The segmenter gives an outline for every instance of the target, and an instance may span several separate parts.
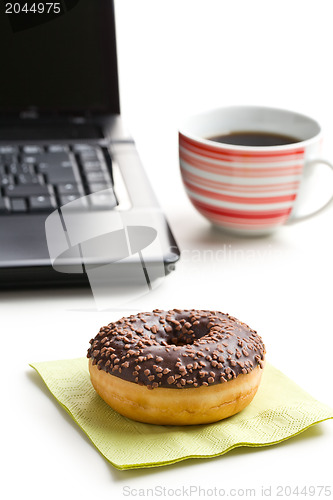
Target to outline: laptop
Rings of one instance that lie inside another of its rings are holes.
[[[173,270],[180,254],[177,244],[144,171],[133,140],[124,127],[120,112],[114,10],[113,0],[64,0],[57,3],[38,2],[2,3],[0,15],[1,76],[0,83],[0,287],[4,289],[39,286],[76,285],[105,279],[105,269],[111,269],[111,278],[130,281],[137,273],[149,283]]]

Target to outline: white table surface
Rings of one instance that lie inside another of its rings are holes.
[[[180,493],[191,498],[201,498],[222,489],[232,497],[237,489],[240,497],[276,497],[277,487],[330,486],[333,497],[332,472],[333,421],[325,422],[282,444],[258,449],[239,449],[214,459],[192,459],[171,466],[133,471],[118,471],[105,461],[86,437],[50,395],[39,377],[28,365],[32,362],[85,356],[89,341],[101,326],[137,309],[168,308],[174,307],[215,309],[230,313],[247,323],[261,334],[267,346],[268,360],[319,400],[333,407],[332,372],[333,337],[332,332],[332,304],[333,208],[307,222],[281,229],[272,236],[248,239],[233,237],[216,230],[191,206],[182,188],[177,161],[177,126],[182,117],[201,109],[239,103],[268,105],[291,108],[319,117],[326,130],[325,154],[333,158],[332,72],[330,67],[332,42],[331,25],[333,7],[330,0],[313,2],[281,0],[274,8],[270,2],[259,1],[131,0],[117,0],[119,62],[123,113],[136,142],[146,169],[183,253],[177,268],[155,291],[129,306],[128,311],[98,311],[89,289],[0,292],[0,317],[4,355],[1,414],[2,486],[8,498],[54,499],[59,498],[132,498],[145,494],[149,498],[176,496]],[[333,190],[333,181],[331,177],[326,183],[326,190]],[[202,487],[201,494],[189,490],[190,486]]]

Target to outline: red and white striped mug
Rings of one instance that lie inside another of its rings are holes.
[[[284,224],[289,224],[306,219],[320,212],[332,202],[333,197],[320,208],[307,215],[297,215],[297,210],[301,200],[306,177],[317,164],[328,166],[333,169],[333,165],[320,157],[322,134],[320,125],[311,118],[295,112],[274,108],[250,106],[232,106],[211,111],[189,118],[179,130],[179,153],[181,172],[186,191],[191,201],[200,213],[217,226],[236,233],[254,235],[269,233]],[[275,146],[249,146],[229,144],[212,140],[216,136],[233,133],[238,131],[259,132],[295,137],[297,142]]]

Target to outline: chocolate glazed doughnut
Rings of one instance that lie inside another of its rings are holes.
[[[141,422],[171,425],[187,425],[214,422],[232,415],[240,411],[251,402],[258,388],[264,366],[265,347],[258,333],[235,318],[217,311],[176,309],[167,311],[156,309],[152,312],[147,312],[129,316],[101,328],[96,337],[90,341],[91,346],[88,351],[89,367],[92,384],[99,395],[115,410],[127,417]]]

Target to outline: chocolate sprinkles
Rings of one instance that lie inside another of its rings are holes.
[[[91,340],[87,355],[99,369],[128,381],[147,386],[150,390],[158,387],[171,388],[186,388],[219,384],[235,378],[240,374],[248,373],[257,367],[263,368],[265,347],[258,333],[235,318],[217,311],[199,310],[181,310],[177,309],[166,311],[156,309],[152,312],[145,312],[129,316],[101,328],[95,338]]]

